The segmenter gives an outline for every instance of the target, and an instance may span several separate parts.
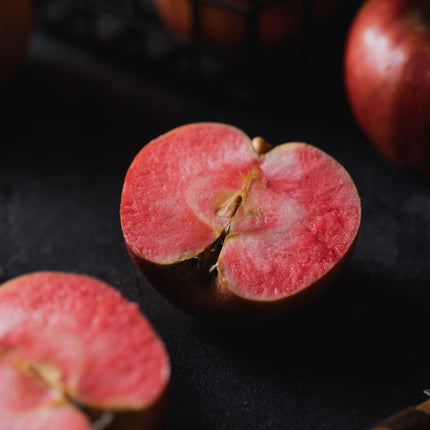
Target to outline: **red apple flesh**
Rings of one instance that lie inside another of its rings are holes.
[[[426,0],[369,0],[362,6],[352,24],[347,41],[345,55],[345,85],[353,113],[358,123],[369,138],[382,154],[395,165],[419,171],[425,174],[430,174],[430,2]]]
[[[111,425],[121,429],[150,429],[157,427],[161,417],[170,371],[169,360],[164,346],[151,326],[139,311],[137,305],[130,303],[113,288],[98,280],[87,276],[55,272],[38,272],[16,278],[2,285],[0,291],[0,430],[36,429],[92,430],[92,422],[112,421]]]
[[[189,313],[221,322],[251,322],[277,318],[303,306],[324,289],[340,270],[353,248],[360,225],[360,200],[352,180],[343,167],[332,158],[317,148],[303,143],[289,143],[270,149],[262,138],[251,139],[235,127],[216,123],[196,123],[177,128],[159,137],[144,147],[133,161],[127,173],[123,188],[120,213],[125,242],[132,259],[149,283],[173,303]]]

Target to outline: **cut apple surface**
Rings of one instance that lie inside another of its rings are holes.
[[[137,305],[129,302],[113,288],[98,280],[87,276],[54,272],[40,272],[12,279],[0,288],[0,415],[0,430],[36,429],[59,428],[66,430],[93,429],[94,422],[111,421],[119,428],[151,428],[157,424],[169,378],[170,367],[166,350],[152,327],[139,311]],[[127,421],[127,426],[121,427],[121,421]]]
[[[261,137],[253,140],[236,128],[218,123],[198,123],[183,126],[166,133],[145,146],[131,164],[124,183],[121,205],[121,220],[125,241],[131,257],[148,281],[176,305],[191,313],[223,319],[238,316],[246,319],[266,315],[273,316],[282,314],[304,304],[328,284],[352,250],[360,225],[360,200],[352,180],[344,168],[332,158],[317,148],[303,143],[287,143],[271,149]]]

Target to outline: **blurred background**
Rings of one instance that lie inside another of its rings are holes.
[[[396,411],[424,401],[430,384],[427,348],[430,304],[430,199],[428,178],[393,167],[374,149],[356,123],[349,108],[343,81],[343,57],[346,34],[362,1],[320,0],[33,0],[30,16],[27,0],[5,0],[6,14],[0,10],[0,106],[3,112],[0,121],[0,283],[24,273],[46,269],[86,273],[116,286],[127,298],[136,301],[164,340],[172,360],[172,387],[164,429],[364,429]],[[362,231],[353,258],[330,292],[304,311],[279,324],[246,333],[214,327],[180,313],[155,293],[137,272],[125,250],[119,219],[119,204],[123,180],[131,160],[147,142],[174,127],[196,121],[217,121],[233,124],[252,136],[262,136],[275,145],[289,141],[304,141],[319,147],[340,161],[353,177],[362,199]]]
[[[159,84],[166,90],[181,91],[184,97],[197,96],[212,105],[216,102],[227,106],[241,103],[240,110],[247,106],[259,113],[304,115],[317,111],[319,116],[342,97],[342,54],[344,38],[352,17],[361,1],[342,2],[338,0],[216,0],[205,1],[185,0],[136,0],[66,1],[34,0],[36,4],[36,18],[44,32],[80,47],[97,59],[124,68],[138,76]]]

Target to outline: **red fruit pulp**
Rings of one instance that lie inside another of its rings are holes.
[[[24,413],[52,415],[54,420],[58,412],[58,405],[63,405],[66,413],[81,417],[79,410],[72,412],[73,404],[82,404],[94,409],[120,411],[138,411],[150,408],[164,392],[169,378],[169,364],[167,354],[162,343],[148,322],[140,313],[137,306],[124,299],[119,292],[100,281],[83,275],[49,272],[41,272],[19,277],[4,284],[0,290],[0,351],[2,359],[0,375],[0,386],[8,387],[11,374],[27,392],[26,396],[17,395],[12,404],[0,395],[0,408],[9,413],[18,408]],[[7,430],[19,428],[19,421],[12,421]],[[35,392],[27,408],[28,392]],[[15,368],[15,375],[10,372]]]
[[[222,248],[215,266],[218,272],[218,290],[230,291],[234,296],[256,301],[273,301],[290,296],[306,288],[330,271],[347,253],[356,238],[360,222],[360,203],[357,191],[349,175],[335,160],[316,148],[302,143],[283,144],[262,155],[255,151],[248,136],[234,127],[213,123],[201,123],[183,126],[161,136],[143,148],[131,165],[124,183],[121,206],[121,220],[126,244],[134,261],[140,269],[144,262],[165,266],[198,257],[218,239],[223,238]]]
[[[220,271],[225,283],[234,292],[247,298],[271,300],[290,295],[311,284],[334,266],[347,251],[356,235],[360,214],[357,194],[349,176],[335,161],[317,149],[304,144],[288,144],[276,148],[266,154],[259,167],[242,205],[232,220],[229,239],[225,241],[219,260]]]

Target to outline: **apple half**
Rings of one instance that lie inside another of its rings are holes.
[[[120,214],[125,243],[132,259],[145,278],[163,295],[174,304],[188,313],[221,322],[252,322],[280,317],[305,305],[331,282],[351,253],[359,230],[361,211],[359,195],[351,178],[340,164],[321,150],[304,143],[290,143],[272,147],[262,138],[251,139],[236,127],[218,123],[196,123],[182,126],[162,135],[145,146],[134,159],[127,173],[123,187]]]
[[[147,320],[142,316],[137,306],[123,298],[117,290],[96,279],[82,275],[54,272],[39,272],[19,277],[5,283],[0,290],[0,430],[13,430],[30,429],[35,430],[58,429],[65,430],[140,429],[152,429],[158,426],[162,415],[170,373],[169,359],[163,344]]]

